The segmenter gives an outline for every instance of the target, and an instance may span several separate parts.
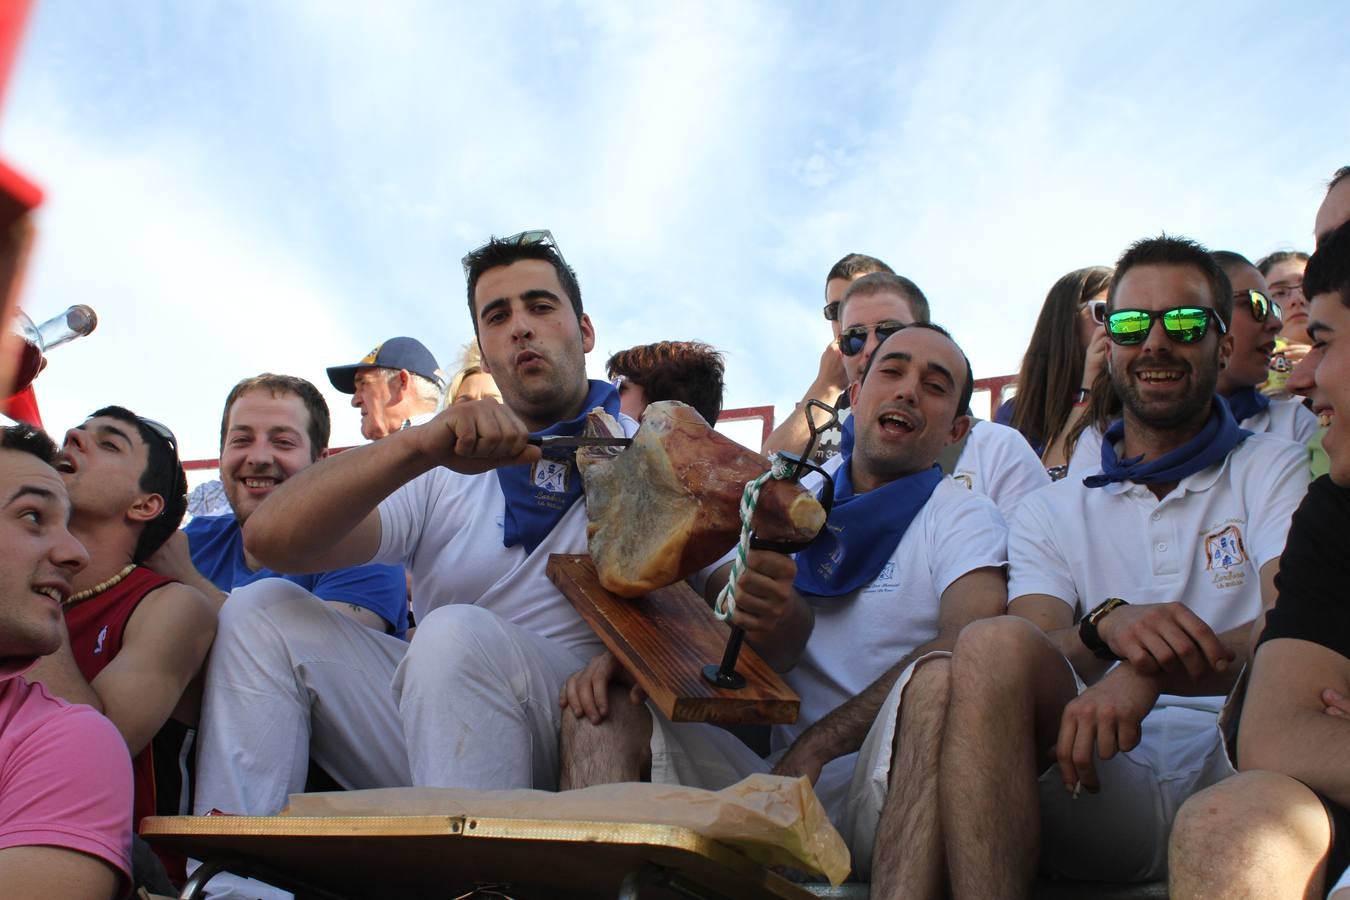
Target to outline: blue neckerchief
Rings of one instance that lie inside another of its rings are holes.
[[[1221,461],[1252,433],[1239,427],[1228,405],[1216,396],[1213,401],[1213,413],[1196,437],[1153,461],[1142,463],[1142,455],[1122,460],[1117,457],[1115,442],[1122,439],[1124,434],[1124,419],[1115,421],[1104,434],[1102,446],[1102,471],[1083,479],[1084,485],[1090,488],[1101,487],[1112,482],[1129,481],[1138,484],[1150,484],[1175,482]]]
[[[851,414],[840,427],[841,433],[840,454],[846,458],[851,458],[854,448],[856,438],[854,417]]]
[[[520,465],[498,468],[496,472],[505,501],[503,544],[506,548],[522,543],[528,554],[534,550],[582,494],[581,478],[576,466],[574,453],[569,452],[565,458],[546,457],[531,465]],[[620,414],[618,392],[610,383],[590,380],[582,414],[573,419],[556,424],[533,434],[538,436],[553,435],[579,435],[583,430],[587,415],[595,406],[600,406],[617,419]]]
[[[1261,393],[1254,387],[1249,386],[1237,390],[1224,399],[1232,413],[1234,420],[1240,423],[1269,408],[1271,399]]]
[[[835,597],[849,594],[874,580],[889,560],[912,521],[926,503],[944,476],[937,465],[861,494],[854,493],[850,478],[851,454],[846,454],[832,477],[834,484],[834,504],[825,527],[813,543],[796,555],[797,574],[793,584],[799,593],[816,596]]]

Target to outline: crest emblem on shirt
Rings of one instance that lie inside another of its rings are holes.
[[[1231,524],[1221,530],[1206,536],[1205,540],[1206,562],[1206,570],[1213,572],[1214,585],[1219,588],[1238,587],[1245,581],[1245,564],[1250,560],[1239,526]]]
[[[1247,562],[1249,558],[1245,549],[1240,530],[1236,525],[1230,525],[1222,530],[1206,537],[1207,570],[1221,569],[1228,570]]]
[[[565,493],[568,489],[568,480],[570,467],[568,463],[555,460],[541,459],[534,463],[532,469],[532,483],[536,488],[555,493]]]
[[[970,490],[973,490],[973,476],[968,473],[959,473],[952,476],[955,481]]]
[[[108,635],[109,625],[104,625],[99,632],[96,639],[96,644],[92,654],[97,655],[102,653],[105,641]]]

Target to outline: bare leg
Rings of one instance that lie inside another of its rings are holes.
[[[575,717],[570,710],[563,710],[560,740],[560,790],[578,789],[598,784],[641,781],[650,777],[652,720],[646,705],[635,705],[629,700],[629,688],[612,686],[609,691],[608,716],[598,725],[592,725],[588,719]]]
[[[1256,771],[1239,774],[1194,795],[1184,805],[1175,820],[1169,846],[1169,894],[1177,900],[1201,900],[1207,898],[1290,900],[1324,897],[1325,859],[1332,838],[1327,812],[1314,793],[1298,781],[1276,773]]]
[[[1063,708],[1077,694],[1071,667],[1040,629],[1023,619],[1008,616],[971,623],[959,636],[951,663],[951,693],[940,767],[939,802],[953,897],[1030,897],[1039,861],[1041,828],[1036,778],[1050,761]]]
[[[895,897],[926,898],[942,896],[944,876],[942,835],[938,806],[938,771],[950,681],[950,660],[937,657],[918,666],[904,691],[893,750],[891,772],[885,804],[879,820],[873,854],[871,896],[878,899]]]

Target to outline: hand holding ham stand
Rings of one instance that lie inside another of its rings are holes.
[[[811,434],[800,456],[783,451],[771,456],[771,470],[746,485],[741,502],[742,532],[728,582],[716,599],[713,613],[721,620],[728,620],[734,612],[735,585],[744,566],[747,550],[758,549],[791,555],[807,547],[811,542],[777,542],[761,539],[752,531],[751,520],[760,488],[771,478],[799,482],[810,471],[822,476],[822,487],[818,499],[828,518],[834,501],[833,480],[822,468],[808,461],[822,435],[831,429],[840,427],[837,410],[821,401],[811,399],[804,410]],[[735,670],[745,635],[744,629],[733,624],[720,665],[709,663],[702,668],[703,678],[720,688],[737,691],[745,686],[746,679]],[[824,412],[824,419],[818,425],[815,414],[818,409]]]

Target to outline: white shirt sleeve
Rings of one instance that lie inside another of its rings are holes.
[[[1008,547],[1009,567],[1009,602],[1022,596],[1040,594],[1056,597],[1075,610],[1079,607],[1078,590],[1073,579],[1071,568],[1055,535],[1051,505],[1042,494],[1025,502],[1014,517],[1009,529]]]
[[[978,433],[981,445],[980,476],[984,482],[984,490],[992,499],[1005,519],[1011,519],[1023,499],[1030,493],[1052,483],[1041,461],[1021,433],[998,423],[982,421],[974,424],[971,439]],[[965,452],[957,467],[965,462]]]
[[[1283,553],[1293,513],[1301,503],[1307,491],[1309,471],[1306,447],[1273,436],[1255,435],[1248,441],[1261,441],[1263,451],[1249,467],[1244,489],[1249,522],[1248,529],[1251,555],[1258,569]]]
[[[954,581],[975,570],[988,567],[1004,567],[1008,564],[1007,548],[1008,528],[999,510],[988,497],[958,487],[960,502],[943,504],[938,509],[932,560],[933,586],[939,598]]]
[[[381,503],[378,508],[381,525],[381,544],[372,562],[396,565],[406,565],[416,553],[431,508],[441,494],[442,483],[447,472],[442,469],[433,469],[403,485]],[[444,505],[437,514],[450,515],[450,509]]]

